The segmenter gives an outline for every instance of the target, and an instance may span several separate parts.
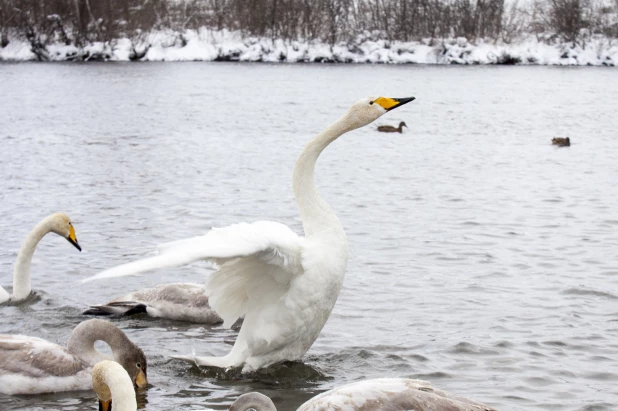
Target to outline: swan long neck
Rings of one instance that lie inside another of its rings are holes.
[[[113,359],[108,356],[101,353],[95,349],[94,345],[96,341],[103,341],[109,345],[112,351],[114,358],[118,357],[120,352],[127,346],[132,346],[133,344],[123,332],[109,322],[96,319],[85,321],[79,324],[73,331],[69,340],[67,347],[70,353],[82,359],[92,365],[100,361]]]
[[[12,301],[18,301],[23,300],[28,297],[31,291],[30,266],[35,249],[42,238],[51,231],[51,218],[45,218],[38,224],[33,229],[26,238],[18,254],[14,269],[13,284],[13,294]]]
[[[106,377],[105,382],[111,393],[113,411],[130,411],[137,410],[137,405],[135,391],[132,383],[127,373],[111,372]]]
[[[343,232],[343,227],[333,210],[319,194],[315,186],[314,177],[315,165],[319,156],[328,145],[342,135],[356,127],[351,126],[345,115],[309,142],[297,160],[293,176],[293,190],[300,212],[306,237],[324,230],[336,228]]]
[[[110,361],[104,361],[99,363],[94,367],[92,375],[93,387],[100,401],[109,402],[111,399],[112,405],[113,411],[134,411],[137,409],[136,396],[132,381],[126,371],[117,363]]]

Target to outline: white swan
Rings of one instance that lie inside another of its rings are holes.
[[[137,411],[137,406],[136,397],[132,382],[127,372],[117,363],[113,361],[105,360],[95,364],[92,370],[92,386],[97,395],[99,403],[99,410],[104,411],[111,411],[113,402],[113,411]]]
[[[293,176],[293,188],[303,224],[305,237],[300,237],[284,224],[268,221],[259,221],[251,224],[243,223],[212,230],[204,236],[159,245],[159,255],[110,269],[85,280],[130,275],[158,268],[181,265],[207,259],[218,265],[218,270],[207,280],[207,290],[212,308],[223,318],[225,326],[230,326],[245,313],[245,319],[231,352],[223,357],[178,356],[174,357],[199,365],[227,368],[244,365],[243,372],[261,368],[281,361],[300,359],[315,341],[333,309],[342,285],[348,256],[347,239],[342,225],[330,206],[319,196],[314,183],[314,168],[319,155],[332,142],[343,134],[371,123],[388,111],[414,100],[410,98],[397,99],[381,97],[363,99],[357,102],[338,120],[308,143],[297,161]]]
[[[296,411],[324,411],[335,410],[358,411],[495,411],[495,409],[483,404],[448,392],[433,388],[429,382],[419,380],[398,378],[383,378],[363,381],[346,385],[323,393],[311,399],[300,406]],[[249,393],[241,395],[230,407],[228,411],[276,411],[276,407],[270,398],[260,393]]]
[[[217,324],[223,321],[217,313],[210,308],[204,285],[188,283],[158,285],[153,288],[143,289],[115,299],[103,305],[92,306],[82,314],[89,315],[131,315],[141,313],[145,313],[152,317],[184,321],[203,324]]]
[[[14,269],[13,282],[13,295],[11,296],[5,289],[0,286],[0,304],[11,300],[11,302],[18,302],[27,298],[31,294],[30,266],[35,248],[39,242],[47,233],[52,232],[66,238],[72,244],[79,250],[81,250],[76,238],[75,231],[70,219],[66,214],[60,213],[55,213],[45,218],[37,224],[27,237],[19,251]]]
[[[0,393],[9,395],[24,394],[33,394],[92,389],[91,375],[92,367],[97,362],[111,358],[98,352],[93,346],[96,341],[104,341],[110,346],[114,360],[121,364],[126,369],[135,385],[143,388],[147,383],[147,366],[146,359],[141,349],[131,342],[123,332],[111,323],[97,319],[81,322],[73,331],[66,348],[39,338],[20,335],[0,335]]]

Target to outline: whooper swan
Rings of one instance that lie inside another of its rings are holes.
[[[336,410],[359,411],[496,411],[495,409],[461,396],[433,388],[429,382],[419,380],[400,378],[385,378],[362,381],[350,384],[325,392],[311,399],[300,406],[296,411],[323,411]],[[249,393],[241,395],[230,407],[228,411],[276,411],[276,407],[270,398],[260,393]]]
[[[222,228],[215,228],[203,236],[167,243],[159,246],[159,255],[109,269],[86,280],[130,275],[158,268],[182,265],[206,259],[218,264],[218,270],[209,277],[206,287],[211,307],[224,319],[224,326],[230,326],[244,314],[245,318],[231,353],[222,357],[197,357],[193,355],[174,357],[199,365],[225,368],[243,366],[243,371],[255,370],[282,361],[300,359],[315,341],[333,309],[342,285],[348,256],[347,239],[342,225],[332,209],[319,195],[314,184],[314,168],[319,155],[332,142],[345,133],[369,124],[387,112],[412,101],[415,97],[398,99],[381,97],[360,99],[338,120],[308,143],[297,161],[293,176],[293,188],[306,236],[300,237],[285,225],[270,221],[237,224]]]
[[[47,233],[52,232],[65,238],[80,251],[82,250],[77,241],[74,228],[69,217],[62,213],[56,213],[47,217],[37,224],[27,237],[19,251],[14,269],[13,282],[13,295],[11,296],[4,288],[0,287],[0,304],[8,301],[15,302],[21,302],[31,294],[30,266],[35,248],[39,242]]]
[[[105,360],[95,364],[92,370],[92,386],[98,397],[100,411],[131,411],[137,411],[137,406],[136,397],[132,382],[127,372],[117,363],[113,361]]]
[[[34,394],[92,389],[91,374],[92,366],[100,361],[112,359],[118,362],[129,374],[134,384],[140,388],[147,385],[147,362],[142,350],[136,345],[119,329],[111,323],[97,319],[83,321],[73,330],[66,348],[39,338],[20,335],[0,335],[0,393],[9,395],[24,394]],[[103,341],[109,345],[112,351],[113,359],[99,352],[94,347],[95,341]]]
[[[133,292],[124,296],[115,299],[103,305],[92,306],[82,313],[88,315],[130,315],[145,313],[152,317],[206,324],[217,324],[223,321],[217,313],[210,308],[204,285],[189,283],[178,283],[176,284],[166,284]]]

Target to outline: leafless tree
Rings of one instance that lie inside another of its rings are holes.
[[[537,0],[523,4],[513,3],[505,9],[505,0],[44,0],[0,0],[0,46],[5,47],[13,36],[20,36],[44,48],[51,40],[79,46],[98,41],[110,44],[122,37],[130,38],[135,44],[143,43],[143,34],[153,30],[170,29],[178,33],[180,45],[187,44],[183,33],[188,29],[207,27],[218,30],[238,30],[246,36],[256,36],[290,40],[318,40],[332,44],[343,42],[352,43],[359,37],[387,41],[402,41],[463,36],[472,41],[479,38],[511,40],[517,35],[527,33],[551,33],[573,42],[585,32],[601,33],[614,38],[618,37],[618,0],[609,3],[605,0]],[[135,56],[139,57],[145,48],[135,47]]]

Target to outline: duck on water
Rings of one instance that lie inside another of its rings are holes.
[[[378,126],[377,130],[380,132],[397,132],[402,133],[403,129],[403,126],[407,127],[407,126],[404,121],[400,122],[398,127],[390,126],[391,125]]]

